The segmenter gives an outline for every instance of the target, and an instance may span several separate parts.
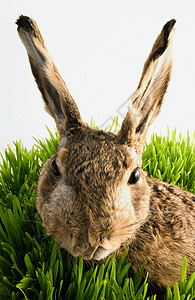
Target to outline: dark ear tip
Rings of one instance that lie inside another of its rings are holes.
[[[176,19],[172,19],[168,22],[174,25],[173,26],[175,25],[176,21]]]
[[[26,16],[22,15],[20,15],[18,19],[17,19],[15,23],[16,23],[17,26],[18,24],[18,29],[21,28],[25,30],[26,31],[32,30],[34,27],[30,18]]]
[[[168,37],[168,35],[169,35],[174,26],[176,22],[176,20],[174,19],[172,19],[166,23],[163,28],[163,29]]]

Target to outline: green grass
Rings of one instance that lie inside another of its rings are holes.
[[[81,259],[74,259],[64,250],[59,248],[52,238],[47,236],[41,224],[40,218],[36,211],[35,203],[36,195],[36,183],[43,164],[57,149],[59,138],[58,134],[53,134],[49,131],[49,138],[44,140],[36,140],[36,144],[31,150],[27,150],[20,142],[14,142],[14,150],[8,147],[2,157],[2,163],[0,167],[0,299],[19,299],[36,299],[40,300],[59,299],[114,299],[159,299],[154,295],[149,297],[146,295],[148,288],[147,276],[144,280],[141,276],[144,266],[134,279],[129,277],[130,265],[126,258],[127,250],[116,264],[113,257],[100,266],[93,265],[89,266]],[[153,134],[150,144],[146,145],[143,155],[143,168],[148,172],[149,176],[154,176],[168,182],[176,184],[184,189],[195,193],[195,141],[190,141],[189,134],[185,140],[181,135],[176,141],[176,130],[170,137],[169,131],[165,139]],[[186,276],[187,261],[184,257],[181,273],[181,282],[175,285],[173,289],[167,288],[165,299],[185,299],[190,300],[195,299],[195,272],[187,281]],[[116,131],[117,121],[113,123],[112,129]]]

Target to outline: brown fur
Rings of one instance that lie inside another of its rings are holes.
[[[57,242],[75,256],[80,256],[87,260],[102,260],[116,250],[119,257],[125,247],[130,246],[128,256],[136,273],[144,262],[146,262],[146,270],[149,274],[149,280],[155,285],[160,287],[171,286],[179,280],[183,256],[186,255],[188,260],[188,275],[195,270],[195,198],[192,194],[182,190],[177,187],[147,176],[141,169],[143,148],[148,128],[159,113],[164,95],[167,89],[171,74],[172,62],[170,51],[174,29],[175,20],[171,20],[165,25],[160,33],[144,66],[143,72],[137,89],[131,99],[129,109],[118,134],[95,130],[82,121],[78,108],[47,51],[42,37],[35,21],[27,17],[21,16],[17,21],[19,35],[27,51],[33,74],[40,90],[47,110],[55,120],[60,134],[59,152],[46,162],[41,173],[38,185],[37,207],[48,234],[52,235]],[[136,171],[138,178],[134,177]]]

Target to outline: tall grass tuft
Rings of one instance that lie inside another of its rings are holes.
[[[37,300],[80,299],[107,299],[111,300],[128,299],[139,300],[148,299],[158,299],[158,295],[148,296],[148,286],[147,277],[142,279],[143,266],[134,279],[130,277],[131,266],[126,257],[128,248],[116,264],[114,258],[108,258],[106,262],[100,266],[88,265],[81,259],[73,258],[56,244],[51,237],[46,236],[46,232],[42,226],[40,218],[36,211],[36,184],[41,167],[48,158],[57,151],[59,139],[58,133],[52,134],[48,128],[49,138],[35,141],[35,145],[31,150],[27,150],[20,142],[14,142],[14,150],[10,146],[5,150],[0,167],[0,299],[5,300],[10,299],[14,300],[31,299]],[[166,137],[160,137],[155,134],[151,137],[151,142],[145,146],[145,150],[143,154],[143,168],[148,172],[149,176],[154,176],[168,182],[176,184],[184,189],[195,193],[195,142],[190,140],[189,133],[186,139],[181,136],[176,141],[176,130],[172,134],[168,132]],[[189,300],[195,299],[195,272],[190,278],[186,278],[187,259],[184,257],[181,273],[181,283],[175,283],[174,288],[167,287],[165,299],[170,300],[176,299]],[[111,130],[116,131],[117,119],[114,119]]]
[[[161,137],[154,133],[151,138],[150,144],[146,144],[144,153],[143,154],[143,169],[148,172],[150,176],[158,178],[163,181],[173,184],[177,185],[183,189],[191,192],[195,194],[195,141],[190,141],[189,131],[187,133],[187,137],[183,138],[181,134],[179,134],[179,138],[176,140],[176,129],[172,132],[171,137],[168,128],[166,137]]]

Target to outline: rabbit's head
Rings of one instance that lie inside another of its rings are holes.
[[[116,134],[93,129],[82,121],[78,108],[56,68],[47,51],[43,40],[35,21],[27,17],[22,16],[17,20],[19,36],[27,50],[33,74],[43,97],[46,109],[55,120],[60,136],[58,152],[46,162],[41,173],[38,184],[37,207],[48,234],[52,235],[57,242],[75,256],[81,256],[85,259],[93,259],[100,260],[116,250],[129,239],[133,237],[138,229],[148,217],[150,191],[145,178],[145,173],[141,170],[143,148],[148,128],[160,111],[161,104],[169,82],[172,65],[170,50],[175,20],[169,21],[164,27],[154,44],[151,52],[144,66],[142,75],[137,89],[130,99],[128,112],[118,133]]]
[[[92,129],[87,126],[80,126],[80,128],[72,128],[62,140],[57,154],[46,162],[41,174],[38,186],[38,191],[37,206],[48,234],[53,235],[54,239],[75,256],[81,255],[86,259],[99,259],[104,257],[118,248],[127,238],[132,237],[136,230],[147,216],[148,212],[149,200],[148,188],[145,180],[144,173],[141,169],[141,162],[134,148],[121,143],[119,136]]]

